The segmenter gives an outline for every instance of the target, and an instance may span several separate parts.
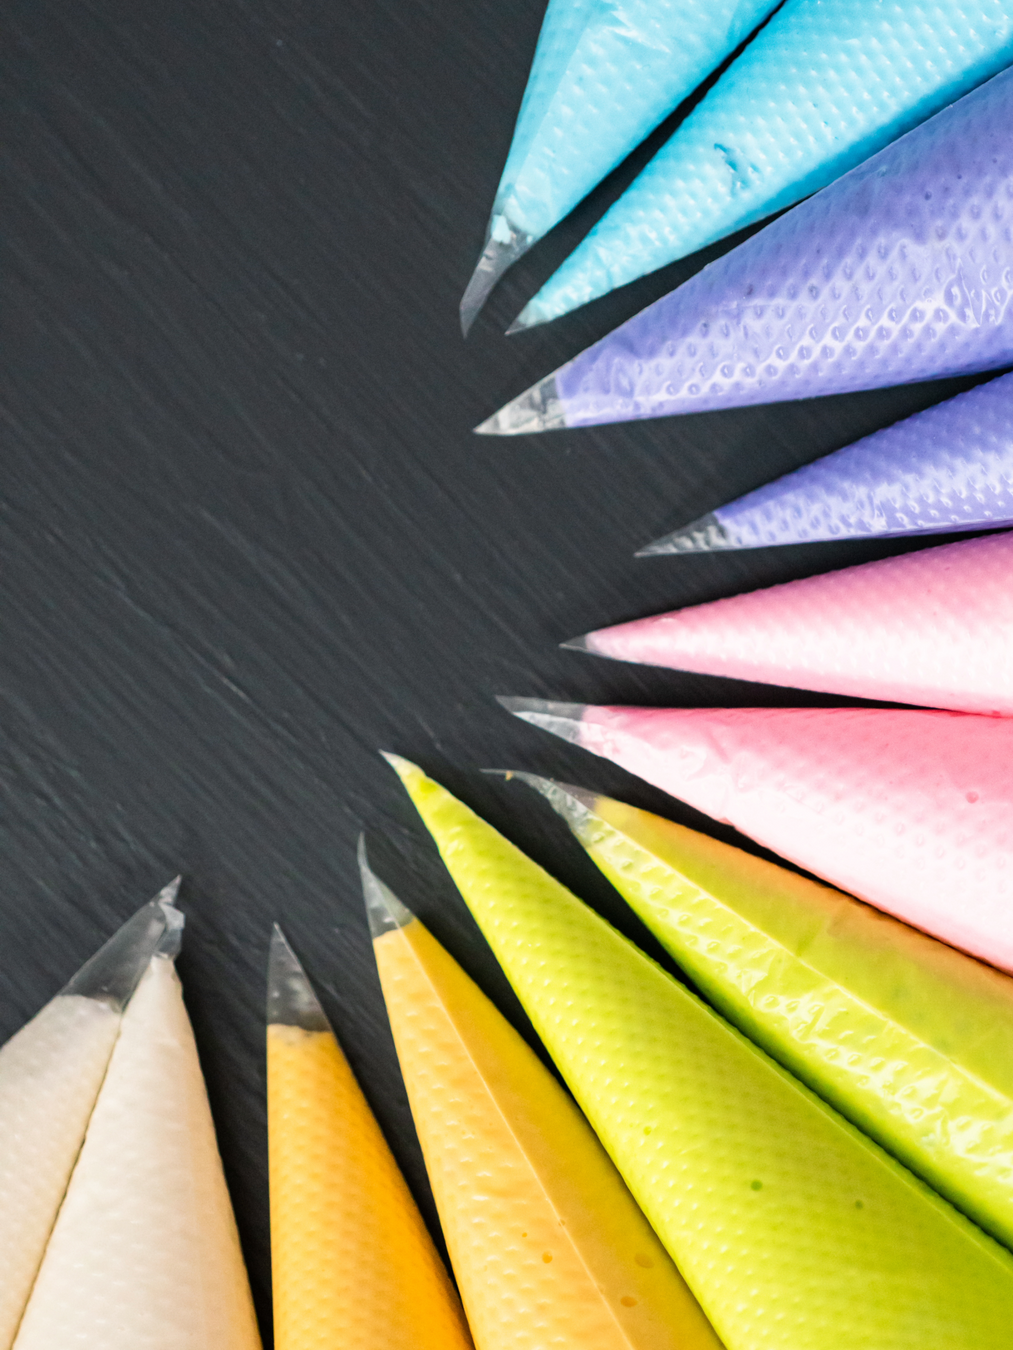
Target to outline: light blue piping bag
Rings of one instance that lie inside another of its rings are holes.
[[[785,208],[820,189],[1013,62],[1013,1],[1001,0],[788,0],[730,67],[617,202],[524,309],[510,332],[548,321]]]
[[[462,329],[466,333],[496,283],[508,267],[563,218],[669,114],[776,8],[778,0],[581,0],[550,0],[507,160],[494,203],[484,250],[460,305]]]

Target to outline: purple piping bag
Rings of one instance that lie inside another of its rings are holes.
[[[642,549],[639,556],[741,549],[847,538],[957,532],[1013,525],[1013,375],[1005,375],[912,416],[745,495]]]
[[[514,400],[476,429],[487,434],[516,434],[812,397],[998,368],[1013,362],[1013,78],[1013,68],[995,77],[790,211]]]

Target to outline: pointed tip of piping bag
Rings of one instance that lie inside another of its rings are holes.
[[[590,809],[598,799],[598,795],[592,791],[526,771],[511,770],[503,772],[508,780],[517,779],[537,791],[550,800],[561,794],[571,797]]]
[[[409,791],[412,783],[424,778],[424,773],[419,767],[411,761],[392,752],[380,751],[381,755],[398,776]],[[360,836],[360,862],[364,854],[364,845]]]
[[[375,939],[386,933],[406,927],[415,917],[373,872],[368,861],[364,835],[360,834],[357,852],[365,904],[371,937]]]
[[[588,635],[583,635],[567,640],[559,644],[560,649],[587,652],[591,650],[588,644]]]
[[[165,917],[165,929],[157,947],[155,955],[174,961],[181,949],[185,918],[184,914],[170,902],[160,898],[159,903]]]
[[[562,402],[558,395],[555,371],[537,383],[502,408],[474,429],[477,435],[519,435],[566,428],[566,421]]]
[[[182,875],[178,874],[158,892],[152,903],[164,906],[174,906],[182,883]]]
[[[626,659],[615,655],[603,646],[598,632],[591,632],[559,644],[561,649],[578,651],[606,659]],[[600,632],[604,634],[610,630],[605,629]]]
[[[306,1031],[330,1031],[330,1025],[304,970],[277,922],[273,927],[269,953],[267,985],[267,1023],[298,1027]]]
[[[591,632],[566,641],[560,644],[560,648],[564,650],[571,650],[606,658],[607,659],[615,659],[609,651],[603,650],[598,640],[598,632]]]
[[[496,696],[496,700],[505,710],[531,724],[549,731],[565,740],[577,744],[581,744],[580,727],[587,705],[528,698],[504,696]]]
[[[152,903],[161,909],[165,922],[165,928],[154,954],[173,961],[181,949],[185,917],[175,904],[182,881],[182,875],[178,875],[157,894]]]
[[[545,797],[578,837],[582,837],[589,818],[598,818],[597,804],[601,796],[593,791],[528,772],[515,770],[488,770],[484,773],[501,775],[508,781],[519,780]]]
[[[636,552],[635,557],[641,557],[734,550],[740,547],[714,513],[708,513],[678,530],[651,542]]]
[[[512,324],[509,332],[518,332],[551,322],[568,314],[609,292],[626,280],[633,281],[636,275],[612,283],[600,276],[596,279],[585,266],[585,246],[590,247],[587,237],[560,267],[527,302]]]
[[[548,316],[541,315],[532,304],[528,303],[505,331],[505,336],[511,336],[540,325],[548,321]]]
[[[107,1002],[121,1009],[125,1006],[153,957],[157,955],[174,958],[181,945],[184,916],[174,903],[182,880],[178,876],[121,926],[105,944],[81,968],[61,992],[65,995],[75,995]]]
[[[534,241],[531,237],[511,227],[502,214],[493,218],[485,246],[461,300],[459,309],[462,333],[465,338],[489,295],[510,266],[528,251]]]

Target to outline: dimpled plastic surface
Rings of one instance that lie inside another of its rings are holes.
[[[0,1050],[0,1349],[7,1350],[12,1343],[84,1135],[120,1023],[120,1012],[104,1002],[81,996],[57,996]]]
[[[538,1350],[547,1345],[575,1350],[721,1350],[720,1344],[671,1261],[580,1113],[527,1045],[417,920],[375,938],[374,948],[409,1097],[451,1256],[477,1346]]]
[[[1013,1246],[1013,980],[839,892],[716,840],[622,803],[543,782],[540,787],[568,823],[593,860],[702,991],[736,1026],[1006,1245]]]
[[[586,635],[586,650],[615,659],[842,694],[981,713],[1013,714],[1013,533],[951,543],[623,624]]]
[[[1013,70],[1000,74],[741,244],[512,402],[486,424],[488,432],[533,431],[548,425],[579,426],[838,393],[999,367],[1013,361],[1013,328],[1008,311],[1013,289],[1013,145],[1007,131],[1013,116]],[[530,415],[534,405],[551,407],[552,417]]]
[[[490,236],[507,229],[536,240],[553,227],[728,55],[775,6],[776,0],[639,0],[621,5],[615,0],[550,0],[510,151],[494,204]]]
[[[555,317],[784,208],[822,188],[1013,61],[1013,7],[1008,0],[935,0],[928,3],[900,0],[787,0],[528,307],[524,315],[536,322]]]
[[[724,533],[723,548],[749,548],[852,537],[885,536],[978,529],[1013,523],[1013,376],[1007,374],[890,426],[717,509],[713,514]]]
[[[1013,971],[1013,721],[954,713],[865,709],[666,709],[587,707],[571,719],[528,714],[525,719],[559,732],[571,727],[580,746],[603,756],[869,903],[1001,968]]]
[[[16,1350],[224,1350],[258,1350],[259,1340],[248,1285],[193,1037],[172,961],[159,955],[153,959],[127,1009],[87,1133],[16,1340]]]
[[[915,1350],[1007,1345],[1013,1294],[1013,1259],[460,803],[416,771],[402,776],[453,877],[560,1070],[714,1324],[728,1350]]]
[[[278,1350],[321,1350],[335,1345],[390,1350],[464,1348],[471,1344],[458,1301],[404,1180],[332,1032],[276,1024],[267,1027],[268,1107],[275,1340]]]

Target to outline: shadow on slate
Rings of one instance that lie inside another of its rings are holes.
[[[458,334],[457,304],[474,262],[543,13],[540,0],[404,6],[388,0],[159,0],[11,0],[0,64],[2,426],[0,740],[0,1034],[10,1035],[126,916],[180,870],[189,929],[181,965],[266,1340],[270,1302],[263,1080],[263,997],[269,925],[279,919],[305,964],[432,1226],[436,1226],[375,976],[355,867],[355,838],[365,826],[377,867],[517,1023],[531,1032],[377,747],[408,754],[646,946],[645,934],[533,793],[478,774],[483,766],[525,768],[589,786],[731,837],[618,769],[539,733],[496,708],[497,692],[617,703],[828,702],[792,692],[589,660],[556,645],[590,628],[895,551],[902,545],[862,544],[637,562],[635,548],[769,478],[966,386],[963,382],[502,442],[471,435],[478,420],[703,260],[508,343],[496,333],[572,239],[561,231],[504,283],[468,345]],[[607,201],[598,194],[567,227],[582,232]]]

